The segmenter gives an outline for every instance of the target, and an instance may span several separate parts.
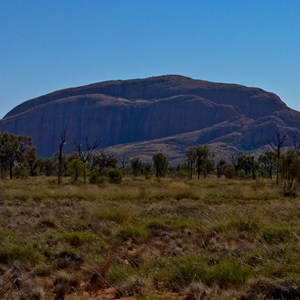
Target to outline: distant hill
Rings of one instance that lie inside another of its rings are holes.
[[[0,122],[0,131],[31,136],[40,156],[51,156],[56,150],[63,128],[67,129],[67,138],[66,151],[74,151],[74,142],[81,143],[87,136],[91,140],[97,140],[100,146],[118,154],[126,152],[130,156],[139,155],[147,158],[152,155],[154,151],[164,151],[173,159],[179,160],[187,147],[199,144],[213,144],[216,150],[220,154],[232,151],[257,151],[266,145],[268,140],[278,131],[283,133],[290,137],[300,136],[300,113],[287,107],[285,103],[276,95],[258,88],[252,88],[234,84],[214,83],[176,75],[168,75],[143,79],[108,81],[74,88],[61,90],[33,99],[26,101],[12,109]]]

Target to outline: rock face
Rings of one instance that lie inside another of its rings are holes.
[[[62,132],[66,127],[67,135],[67,141],[66,150],[70,151],[74,150],[74,142],[80,143],[87,137],[92,141],[97,140],[101,148],[121,145],[131,143],[135,145],[149,145],[153,142],[171,146],[176,144],[178,148],[201,143],[220,143],[229,145],[243,151],[254,150],[264,146],[277,130],[291,137],[300,134],[300,113],[290,109],[276,95],[257,88],[250,88],[240,85],[215,83],[174,75],[122,81],[110,81],[57,91],[25,102],[11,110],[0,122],[0,131],[32,136],[39,155],[50,156],[55,152]]]

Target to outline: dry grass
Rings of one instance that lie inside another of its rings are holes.
[[[138,299],[181,299],[197,293],[208,299],[236,299],[252,290],[262,282],[269,281],[279,285],[285,282],[300,282],[299,270],[300,266],[300,204],[299,199],[284,199],[274,183],[268,180],[242,181],[212,178],[188,181],[165,178],[161,180],[127,177],[119,186],[106,183],[100,185],[80,184],[72,185],[67,178],[61,188],[57,188],[55,178],[38,177],[24,179],[0,180],[0,258],[1,282],[9,285],[8,291],[0,288],[0,298],[20,299],[10,295],[17,295],[20,288],[7,282],[8,275],[16,264],[22,265],[22,278],[28,274],[35,280],[34,289],[41,299],[52,299],[56,295],[89,295],[96,300],[101,291],[111,288],[120,296],[134,297]]]

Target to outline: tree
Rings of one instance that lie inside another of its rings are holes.
[[[232,154],[231,153],[230,160],[231,164],[234,168],[235,172],[235,178],[237,178],[238,168],[239,168],[238,163],[240,157],[244,155],[240,152],[236,152]]]
[[[204,146],[199,146],[196,148],[196,152],[197,156],[196,160],[197,174],[199,180],[201,174],[204,170],[206,162],[206,161],[208,158],[209,153],[208,148],[206,145],[202,145]]]
[[[140,158],[136,157],[131,160],[131,167],[133,175],[136,176],[140,175],[142,171],[143,167],[143,163]]]
[[[192,179],[194,166],[197,158],[197,148],[195,147],[191,147],[186,151],[187,165],[189,177],[189,179]]]
[[[269,178],[272,179],[272,174],[275,169],[276,169],[276,165],[277,157],[275,152],[273,151],[268,151],[260,155],[258,160],[259,166],[260,171],[262,174],[267,173]]]
[[[217,167],[217,177],[219,178],[223,175],[225,175],[224,171],[227,165],[226,161],[223,159],[222,159],[218,162]]]
[[[276,159],[277,157],[276,164],[276,183],[278,186],[279,182],[279,170],[280,158],[282,150],[282,149],[285,145],[287,138],[287,136],[282,134],[278,131],[276,131],[275,136],[276,137],[274,137],[268,141],[268,142],[271,147],[276,153]]]
[[[146,176],[150,175],[152,167],[152,164],[150,163],[144,162],[146,163],[142,163],[142,174]]]
[[[25,156],[25,159],[26,165],[29,169],[30,173],[30,176],[36,176],[37,174],[38,165],[39,161],[38,162],[38,157],[37,155],[34,147],[30,147],[32,148],[29,148]]]
[[[2,133],[0,136],[0,159],[1,171],[4,172],[9,169],[9,175],[11,180],[13,177],[13,170],[16,165],[20,166],[25,165],[26,161],[26,157],[29,156],[30,151],[33,155],[35,153],[35,149],[32,145],[31,137],[27,136],[20,136],[7,133]]]
[[[97,168],[100,173],[104,170],[107,169],[112,168],[116,168],[116,167],[118,160],[114,156],[110,154],[105,152],[101,152],[91,156],[91,167],[92,169]]]
[[[78,152],[79,158],[83,163],[84,164],[84,168],[83,172],[84,176],[84,183],[86,183],[86,166],[87,162],[91,159],[93,152],[98,146],[98,142],[96,141],[95,140],[92,144],[89,140],[87,136],[85,140],[85,145],[75,143],[75,147],[76,147]]]
[[[66,143],[66,130],[65,128],[62,134],[61,133],[60,141],[58,147],[58,181],[58,186],[62,185],[61,184],[61,180],[63,167],[63,147]]]
[[[16,136],[8,133],[4,133],[0,135],[0,159],[2,172],[4,172],[8,169],[10,174],[10,179],[12,179],[13,175],[13,168],[16,162],[18,157],[17,152],[18,145]]]
[[[156,172],[156,176],[157,178],[162,177],[164,177],[166,173],[168,166],[169,162],[167,158],[160,152],[159,152],[155,154],[154,153],[152,160],[153,158],[153,165]]]
[[[254,180],[256,177],[256,173],[258,169],[258,164],[255,160],[253,156],[249,156],[243,155],[238,158],[238,160],[237,167],[238,171],[244,171],[245,176],[247,177],[251,175]]]
[[[293,136],[294,149],[298,156],[300,157],[300,142],[296,137],[296,135]]]
[[[38,165],[39,173],[40,174],[47,176],[51,176],[55,174],[56,170],[56,163],[53,158],[38,158],[37,165]]]
[[[82,174],[84,167],[84,165],[82,161],[77,158],[76,160],[76,158],[72,160],[68,163],[68,168],[72,177],[73,177],[73,183],[75,183],[78,179],[78,177]]]
[[[204,175],[208,173],[213,169],[214,169],[214,163],[210,156],[208,147],[205,145],[200,145],[198,146],[192,147],[190,148],[186,151],[187,165],[190,180],[191,178],[192,180],[193,171],[195,167],[196,167],[198,179],[199,179],[202,173]]]
[[[126,171],[129,161],[129,159],[126,154],[122,153],[124,154],[121,154],[121,155],[118,160],[119,160],[121,166],[120,167],[122,171],[123,176],[125,176]]]
[[[282,182],[282,187],[284,195],[285,196],[290,196],[294,197],[296,196],[296,192],[299,186],[300,182],[300,159],[296,151],[290,149],[280,157],[280,174]]]

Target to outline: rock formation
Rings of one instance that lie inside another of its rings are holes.
[[[251,88],[239,85],[207,82],[176,75],[168,75],[144,79],[108,81],[75,88],[71,88],[58,91],[24,102],[13,109],[0,121],[0,131],[7,131],[12,133],[32,136],[39,155],[50,156],[55,152],[62,132],[66,127],[67,135],[66,151],[74,151],[74,142],[81,143],[87,137],[91,140],[97,140],[101,148],[112,147],[111,151],[121,152],[126,150],[133,152],[135,148],[149,154],[149,149],[158,150],[169,149],[175,155],[184,152],[185,147],[202,143],[211,144],[232,148],[242,151],[254,151],[266,145],[268,141],[278,130],[291,138],[300,135],[300,113],[289,108],[285,104],[279,97],[272,93],[256,88]]]

